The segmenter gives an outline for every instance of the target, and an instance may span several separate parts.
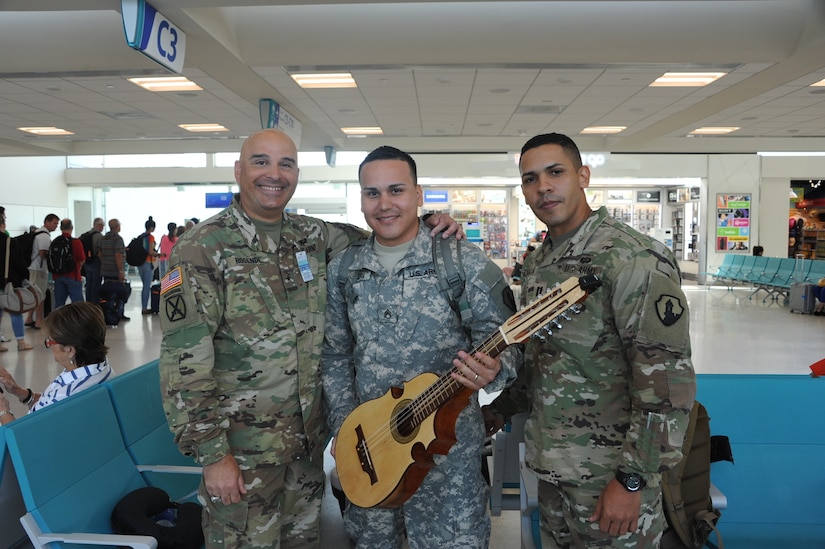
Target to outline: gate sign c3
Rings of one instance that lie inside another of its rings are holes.
[[[184,67],[185,47],[185,33],[144,0],[121,0],[124,31],[128,45],[176,73],[181,73]]]

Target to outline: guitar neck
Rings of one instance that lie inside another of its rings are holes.
[[[450,375],[456,373],[461,374],[457,367],[453,367],[448,373],[442,376],[409,404],[408,408],[411,413],[410,420],[413,428],[437,410],[465,387]],[[478,352],[484,353],[494,358],[503,352],[509,345],[500,332],[495,332],[470,351],[471,356]]]
[[[482,352],[495,358],[511,344],[523,342],[538,331],[547,323],[582,301],[593,291],[601,285],[600,279],[593,274],[579,278],[572,277],[548,290],[545,294],[512,316],[499,329],[470,351],[471,356],[478,352]],[[407,409],[410,432],[427,417],[436,411],[465,387],[452,377],[452,373],[460,374],[460,370],[454,367],[408,404]]]

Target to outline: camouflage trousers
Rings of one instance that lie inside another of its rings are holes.
[[[541,544],[544,549],[583,549],[587,548],[640,549],[657,549],[666,523],[662,508],[661,487],[645,487],[642,492],[642,501],[638,523],[639,527],[636,532],[617,537],[601,531],[597,522],[592,523],[588,520],[593,514],[602,489],[597,490],[586,487],[572,487],[539,480],[538,493]]]
[[[202,481],[199,490],[199,501],[205,506],[202,520],[206,549],[235,549],[264,547],[274,549],[315,548],[320,546],[320,517],[324,486],[324,472],[321,465],[302,460],[280,466],[241,471],[247,492],[239,503],[227,505],[211,503]]]
[[[489,543],[490,529],[490,520],[486,510],[489,493],[489,488],[481,473],[481,456],[477,454],[470,460],[450,454],[445,462],[438,463],[444,456],[435,456],[437,466],[431,469],[417,492],[399,509],[364,509],[348,503],[344,516],[345,529],[350,538],[355,540],[357,549],[401,549],[406,532],[410,549],[486,549]]]

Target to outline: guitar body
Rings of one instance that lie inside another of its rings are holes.
[[[467,405],[471,391],[460,391],[434,413],[424,418],[409,432],[405,429],[404,414],[408,411],[407,404],[430,387],[439,378],[434,373],[424,373],[404,383],[401,388],[393,387],[385,395],[362,404],[348,416],[338,433],[336,444],[336,465],[342,488],[350,501],[360,507],[375,507],[392,508],[400,506],[418,489],[430,468],[434,467],[433,454],[447,454],[456,441],[455,424],[457,416]]]

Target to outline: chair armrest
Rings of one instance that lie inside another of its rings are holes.
[[[178,474],[193,474],[197,475],[202,474],[203,469],[199,466],[185,466],[163,465],[136,465],[138,471],[141,472],[167,473]]]
[[[711,481],[710,488],[710,493],[712,505],[713,509],[721,510],[727,508],[727,498],[724,493],[719,490]]]
[[[19,519],[35,549],[44,549],[44,546],[54,542],[59,542],[69,544],[75,544],[96,545],[114,547],[130,547],[134,549],[157,549],[158,543],[154,537],[149,536],[91,533],[61,533],[57,532],[43,533],[30,512]]]
[[[527,466],[525,460],[525,447],[524,443],[519,443],[519,452],[520,485],[521,511],[522,515],[531,515],[534,510],[538,508],[538,480],[536,476]]]

